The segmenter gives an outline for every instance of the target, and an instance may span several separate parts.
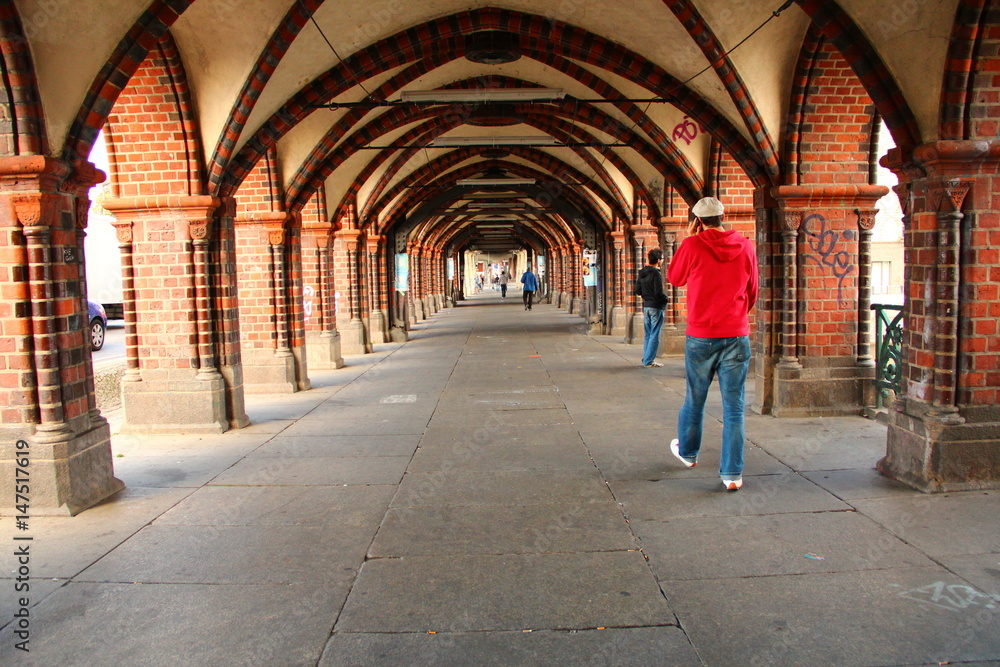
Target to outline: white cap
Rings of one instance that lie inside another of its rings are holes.
[[[698,218],[702,218],[720,216],[724,214],[724,207],[720,200],[713,197],[706,197],[699,200],[691,209],[691,213]]]

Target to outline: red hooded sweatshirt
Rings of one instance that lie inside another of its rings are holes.
[[[758,273],[757,260],[753,243],[735,231],[718,228],[706,228],[698,234],[685,239],[670,262],[668,270],[668,281],[675,286],[688,286],[687,299],[688,324],[687,335],[700,338],[724,338],[749,335],[748,313],[755,304],[758,296]]]

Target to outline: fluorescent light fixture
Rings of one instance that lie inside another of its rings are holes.
[[[553,146],[561,143],[553,137],[545,135],[537,136],[497,136],[493,137],[483,136],[468,136],[440,137],[430,142],[430,147],[469,146],[493,146],[516,145],[545,146]]]
[[[514,102],[549,101],[564,99],[565,91],[551,88],[511,88],[507,89],[485,88],[469,89],[436,90],[416,91],[403,91],[400,96],[401,101],[407,103],[443,103]]]
[[[482,179],[460,179],[455,183],[460,186],[504,186],[527,185],[534,185],[537,180],[526,178],[508,178],[504,179],[498,178],[486,178]]]

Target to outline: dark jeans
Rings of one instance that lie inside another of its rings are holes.
[[[525,305],[526,309],[531,310],[532,307],[533,291],[523,290],[523,301]]]
[[[502,298],[506,298],[507,288],[507,284],[502,282],[500,286],[501,290],[501,294]]]

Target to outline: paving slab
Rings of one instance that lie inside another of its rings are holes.
[[[709,478],[673,478],[656,481],[614,481],[608,482],[616,498],[622,505],[629,520],[657,520],[715,516],[736,517],[797,512],[821,512],[853,509],[849,505],[797,475],[778,475],[744,476],[743,490],[734,493],[726,491],[716,475]]]
[[[280,457],[340,457],[345,458],[387,456],[412,456],[420,441],[420,435],[368,436],[329,436],[289,436],[279,435],[249,454],[247,458]]]
[[[361,458],[315,457],[246,457],[210,481],[212,485],[273,486],[281,485],[290,486],[362,484],[398,484],[410,460],[410,456],[382,456]]]
[[[766,416],[753,415],[746,418],[746,436],[787,465],[798,471],[849,469],[873,467],[878,460],[885,455],[886,431],[885,426],[879,422],[851,417],[840,417],[797,419],[776,419]]]
[[[551,470],[555,473],[563,471],[594,469],[594,463],[581,443],[567,444],[532,444],[503,440],[478,447],[475,442],[446,445],[427,445],[418,449],[408,469],[411,474],[445,470],[467,471]]]
[[[107,501],[74,517],[31,517],[29,524],[29,531],[18,536],[31,536],[31,576],[43,579],[51,578],[68,579],[78,574],[191,493],[192,489],[177,489],[128,487]],[[14,551],[12,547],[0,550],[0,573],[6,577],[15,570]],[[14,544],[14,520],[6,519],[0,523],[0,537],[6,545]]]
[[[438,633],[334,633],[320,662],[320,667],[361,667],[373,664],[373,657],[378,656],[379,665],[435,665],[439,667],[467,667],[471,665],[506,667],[524,665],[565,665],[635,667],[663,664],[681,667],[702,665],[683,631],[674,625],[662,627],[569,631]]]
[[[902,496],[912,497],[914,493],[913,488],[882,475],[872,467],[853,469],[803,472],[802,476],[840,498],[849,502],[853,500]]]
[[[564,554],[435,557],[368,560],[362,568],[335,629],[339,632],[398,632],[566,629],[667,625],[674,619],[640,552],[636,551]]]
[[[706,517],[631,522],[632,529],[639,538],[652,567],[661,583],[675,580],[750,577],[904,567],[930,567],[936,564],[926,556],[856,512],[783,514],[762,516]],[[727,541],[734,548],[725,548]]]
[[[15,614],[20,614],[23,619],[21,600],[27,600],[28,616],[30,620],[36,606],[51,594],[67,583],[67,579],[51,579],[31,577],[28,581],[18,581],[14,578],[0,578],[0,628],[15,618]],[[4,575],[17,576],[5,568]],[[5,644],[4,652],[8,651],[9,644]]]
[[[145,528],[76,577],[76,581],[102,582],[230,584],[297,584],[309,582],[318,586],[351,581],[363,559],[364,553],[374,534],[373,530],[361,527],[299,526],[222,526],[152,525]]]
[[[427,418],[416,421],[412,419],[396,419],[385,416],[367,419],[331,418],[302,419],[283,431],[283,435],[292,436],[353,435],[376,435],[380,436],[397,435],[418,435],[422,434],[427,425]]]
[[[963,609],[930,601],[937,587],[965,583],[940,567],[858,572],[672,582],[665,593],[703,661],[709,665],[879,665],[950,664],[965,661],[1000,661],[1000,614],[986,608],[987,601]]]
[[[507,471],[485,472],[445,471],[406,474],[392,503],[392,507],[550,504],[554,503],[609,502],[611,497],[606,484],[595,469],[565,472],[555,479],[551,471]]]
[[[714,448],[704,448],[697,467],[688,469],[679,463],[669,450],[669,441],[662,431],[629,432],[624,436],[605,433],[601,436],[595,436],[592,431],[587,431],[583,438],[594,460],[604,476],[608,481],[647,480],[652,481],[677,478],[699,478],[714,479],[718,477],[720,452]],[[744,452],[746,475],[788,474],[791,470],[758,447],[747,445]]]
[[[997,602],[997,609],[1000,610],[1000,553],[988,553],[966,556],[947,556],[937,559],[947,568],[968,582],[971,588],[980,593],[993,597]],[[968,594],[968,597],[978,597],[973,594]]]
[[[395,392],[391,394],[383,394],[365,405],[351,405],[323,404],[301,419],[299,423],[321,420],[330,424],[343,421],[354,422],[378,422],[386,420],[410,423],[428,423],[435,410],[435,403],[411,401],[415,394]]]
[[[393,508],[388,512],[368,555],[372,557],[387,557],[480,554],[516,554],[546,552],[603,551],[635,549],[637,545],[620,511],[611,503],[573,504],[562,503],[522,506]]]
[[[852,504],[862,513],[931,556],[960,555],[1000,552],[1000,532],[997,528],[997,518],[1000,514],[1000,491],[973,492],[932,495],[912,494],[894,496],[890,498],[853,500]]]
[[[352,485],[348,486],[253,487],[243,486],[212,486],[200,488],[155,520],[155,525],[189,525],[216,526],[227,525],[286,526],[346,526],[369,527],[374,531],[380,523],[395,491],[395,485],[368,486]]]
[[[346,595],[346,585],[302,586],[277,586],[257,585],[233,586],[152,585],[69,583],[45,599],[37,609],[31,625],[30,653],[18,656],[17,665],[190,665],[294,665],[314,664],[321,655],[336,614]],[[15,642],[10,625],[0,633],[0,642],[6,651]]]
[[[487,418],[468,425],[438,425],[435,420],[425,432],[420,442],[422,448],[440,447],[452,449],[459,453],[470,447],[488,447],[498,443],[520,443],[541,446],[583,446],[579,432],[573,424],[553,425],[541,429],[533,425],[523,425],[504,423],[492,418]]]
[[[564,409],[563,399],[555,391],[542,391],[538,389],[529,387],[518,390],[485,391],[478,389],[470,391],[455,392],[453,396],[442,396],[438,413],[450,411],[479,411],[484,409],[531,410],[545,408]]]
[[[494,408],[490,409],[484,408],[476,411],[464,410],[441,410],[435,413],[432,424],[441,427],[470,426],[474,427],[485,422],[493,422],[499,425],[508,425],[512,426],[527,425],[542,427],[565,425],[573,425],[573,419],[565,409],[545,409],[507,410]]]

